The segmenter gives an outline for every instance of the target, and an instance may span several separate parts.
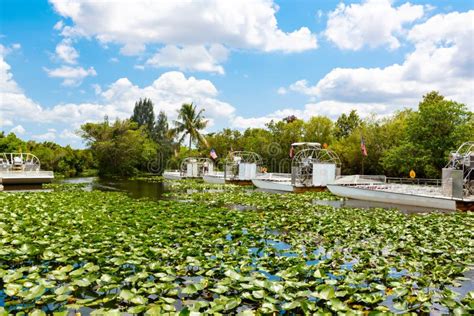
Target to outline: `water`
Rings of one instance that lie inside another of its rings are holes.
[[[95,190],[106,191],[115,191],[124,192],[135,198],[148,198],[157,200],[162,198],[163,194],[166,190],[162,182],[155,183],[151,183],[143,181],[131,180],[124,178],[109,178],[87,177],[76,177],[74,178],[57,179],[53,183],[81,184],[85,184],[84,190],[89,191]],[[43,192],[52,190],[48,189],[45,189],[40,185],[8,185],[4,187],[4,191],[26,192],[41,191]]]

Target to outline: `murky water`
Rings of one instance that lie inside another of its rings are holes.
[[[166,190],[164,184],[160,182],[156,183],[151,183],[143,181],[131,180],[124,178],[109,178],[87,177],[77,177],[75,178],[58,179],[53,182],[56,183],[86,184],[84,190],[89,191],[93,190],[108,191],[119,191],[124,192],[135,198],[141,198],[162,199],[163,194]],[[4,185],[4,191],[16,192],[43,191],[52,191],[49,189],[45,189],[40,185]]]

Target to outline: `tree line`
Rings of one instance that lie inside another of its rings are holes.
[[[150,170],[150,162],[154,161],[162,167],[154,170],[162,171],[166,168],[178,168],[180,160],[189,156],[209,157],[210,150],[214,149],[218,156],[217,163],[221,162],[228,152],[240,150],[252,151],[260,154],[269,172],[286,172],[290,171],[291,161],[288,153],[292,143],[304,141],[318,142],[337,153],[342,161],[342,174],[357,174],[362,172],[362,167],[365,174],[384,174],[388,176],[408,177],[410,170],[415,170],[419,177],[436,178],[440,176],[440,170],[446,164],[449,152],[453,151],[463,142],[474,139],[474,114],[463,104],[446,99],[437,92],[433,91],[425,95],[419,104],[417,110],[405,109],[383,118],[372,116],[362,119],[355,110],[341,116],[334,121],[324,116],[315,116],[308,118],[287,117],[280,121],[271,121],[263,128],[249,128],[243,131],[227,128],[218,132],[203,134],[202,130],[206,127],[207,121],[204,116],[204,110],[197,111],[196,106],[192,104],[183,104],[178,111],[177,119],[170,124],[162,111],[155,119],[152,100],[144,99],[136,102],[133,115],[129,120],[116,120],[112,125],[106,120],[102,123],[89,123],[82,126],[82,135],[97,158],[101,172],[120,174],[128,174]],[[368,156],[363,155],[361,151],[361,141],[363,137]]]
[[[216,163],[221,165],[228,152],[242,150],[255,152],[261,155],[268,172],[289,172],[291,164],[289,153],[292,142],[318,142],[337,153],[342,161],[342,174],[384,174],[388,176],[408,177],[410,170],[415,170],[417,177],[438,178],[442,168],[446,165],[449,153],[466,141],[474,140],[474,113],[463,104],[446,99],[436,91],[424,95],[416,110],[405,109],[385,117],[370,116],[362,119],[355,110],[340,116],[334,121],[324,116],[301,118],[291,115],[279,121],[271,121],[263,128],[249,128],[243,131],[227,128],[217,132],[203,134],[207,122],[204,110],[198,110],[195,104],[183,104],[178,111],[176,120],[170,122],[164,112],[160,112],[155,117],[153,101],[147,98],[138,100],[135,104],[133,114],[129,119],[109,121],[106,116],[102,122],[82,124],[79,132],[89,149],[77,150],[48,142],[44,143],[24,142],[12,134],[0,136],[0,151],[16,148],[21,141],[24,148],[38,155],[46,169],[63,172],[67,175],[76,175],[88,168],[97,168],[100,175],[116,175],[125,176],[146,172],[162,173],[165,169],[178,169],[182,159],[189,156],[209,157],[210,150],[214,149],[218,156]],[[367,150],[367,157],[360,152],[362,138]]]

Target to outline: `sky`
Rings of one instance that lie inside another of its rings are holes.
[[[208,121],[207,133],[227,127],[241,129],[252,127],[265,127],[265,123],[292,115],[305,120],[314,115],[324,115],[333,119],[354,109],[363,117],[374,115],[382,117],[404,108],[416,108],[424,94],[436,90],[448,98],[465,104],[474,111],[474,0],[405,1],[375,0],[349,1],[317,0],[233,0],[167,1],[133,0],[0,0],[0,130],[17,134],[20,138],[54,142],[79,148],[85,147],[77,132],[82,123],[100,121],[107,115],[110,119],[130,117],[135,102],[140,98],[149,98],[154,102],[155,112],[164,111],[172,121],[180,104],[191,102],[204,109]]]

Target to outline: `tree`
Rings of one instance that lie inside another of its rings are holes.
[[[315,142],[313,141],[319,142],[322,144],[327,143],[325,144],[330,144],[333,142],[334,134],[334,123],[329,118],[322,116],[314,116],[309,119],[304,125],[303,130],[304,128],[304,140],[310,142]]]
[[[87,123],[81,126],[81,135],[86,141],[98,162],[100,175],[131,175],[136,173],[140,170],[146,170],[147,163],[154,158],[157,149],[155,144],[146,131],[144,126],[139,128],[138,125],[130,120],[121,120],[117,119],[112,125],[107,121],[100,123]]]
[[[153,134],[155,130],[155,118],[154,114],[153,103],[150,99],[144,98],[142,101],[141,97],[135,104],[131,120],[137,123],[139,127],[144,126],[146,127],[146,130],[153,139]]]
[[[173,130],[173,134],[179,137],[178,143],[182,143],[182,142],[187,135],[189,138],[189,150],[190,152],[193,141],[204,144],[206,146],[208,146],[207,142],[205,138],[200,131],[204,129],[207,125],[208,121],[203,117],[204,108],[197,112],[196,110],[196,106],[191,103],[189,104],[185,103],[178,111],[178,120],[174,121],[175,128]]]
[[[161,110],[155,123],[154,131],[153,136],[154,136],[153,140],[157,143],[158,149],[158,154],[161,158],[161,162],[163,166],[166,166],[173,153],[173,140],[170,134],[170,131],[168,121],[166,114]],[[160,169],[161,172],[164,169]]]
[[[355,129],[360,126],[362,122],[359,116],[356,111],[357,110],[353,110],[349,113],[348,117],[344,112],[337,120],[336,123],[336,127],[337,129],[335,134],[338,139],[346,137]]]
[[[433,91],[424,96],[422,101],[419,104],[419,109],[408,116],[406,122],[406,132],[403,140],[394,146],[386,152],[381,162],[383,167],[391,173],[397,172],[407,174],[407,170],[414,169],[419,177],[439,178],[441,174],[441,170],[447,163],[449,152],[455,150],[464,142],[474,139],[474,114],[468,110],[465,105],[452,101],[447,100],[437,92]]]

